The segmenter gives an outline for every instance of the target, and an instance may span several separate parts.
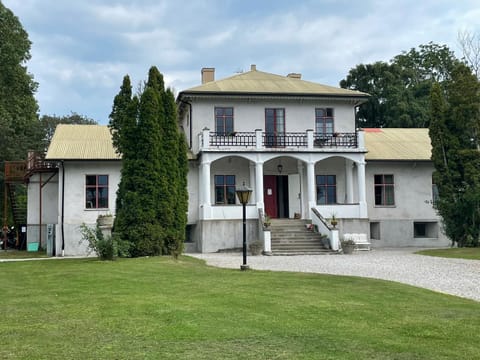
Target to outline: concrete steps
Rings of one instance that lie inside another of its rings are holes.
[[[286,219],[272,219],[271,224],[271,246],[273,255],[315,255],[332,253],[332,251],[326,248],[323,244],[320,234],[309,231],[306,226],[311,222],[306,220]]]

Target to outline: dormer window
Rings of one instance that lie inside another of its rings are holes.
[[[233,113],[233,107],[215,107],[215,130],[217,136],[228,136],[234,132]]]

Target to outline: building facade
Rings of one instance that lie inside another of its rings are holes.
[[[440,221],[433,208],[432,179],[433,166],[430,160],[430,145],[427,129],[358,129],[355,120],[356,108],[368,98],[368,94],[318,84],[302,80],[300,73],[283,76],[258,71],[253,64],[250,71],[216,81],[213,68],[202,68],[202,85],[182,91],[178,96],[179,125],[185,134],[189,148],[189,167],[188,182],[189,198],[187,251],[208,252],[242,247],[242,208],[235,196],[235,188],[245,185],[253,190],[247,209],[248,238],[264,240],[262,220],[265,215],[275,219],[303,219],[315,223],[321,232],[331,235],[324,221],[334,215],[339,221],[338,232],[366,234],[373,246],[445,246],[449,243],[442,233]],[[56,213],[56,247],[58,255],[62,244],[65,255],[76,255],[84,253],[78,229],[81,223],[94,224],[97,216],[106,213],[115,213],[115,198],[120,176],[121,161],[114,152],[108,128],[104,126],[60,125],[56,132],[46,158],[60,166],[52,203],[43,213]],[[29,189],[29,222],[34,220],[36,186]]]

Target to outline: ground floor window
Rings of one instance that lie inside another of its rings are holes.
[[[214,179],[215,183],[215,204],[236,204],[235,197],[235,175],[215,175]]]
[[[337,202],[336,197],[336,175],[317,175],[316,178],[317,200],[318,205],[334,204]]]
[[[391,175],[374,175],[374,179],[375,205],[380,206],[395,206],[394,193],[394,176],[390,174]]]
[[[413,225],[414,234],[414,238],[437,238],[438,236],[438,223],[436,222],[414,222]]]
[[[108,208],[108,194],[109,182],[108,175],[86,175],[85,188],[85,197],[86,201],[85,206],[88,209],[101,209]]]
[[[380,223],[378,222],[370,222],[370,238],[375,240],[379,240],[381,239],[380,230]]]

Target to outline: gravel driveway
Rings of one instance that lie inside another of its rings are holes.
[[[412,254],[420,249],[410,248],[406,249],[375,249],[371,251],[357,251],[352,255],[320,255],[298,256],[249,256],[247,260],[248,264],[252,269],[263,270],[304,272],[356,276],[381,279],[394,281],[466,298],[480,301],[480,260],[470,260],[443,258],[418,255]],[[208,265],[225,268],[239,268],[242,262],[242,253],[209,253],[207,254],[187,254],[194,257],[206,260]]]

